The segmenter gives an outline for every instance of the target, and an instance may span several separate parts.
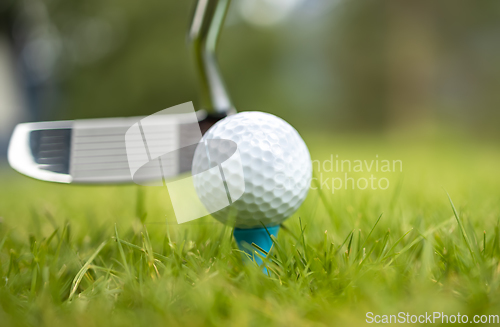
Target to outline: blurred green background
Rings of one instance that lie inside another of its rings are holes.
[[[500,72],[500,7],[499,1],[363,0],[233,0],[218,49],[221,69],[236,107],[239,111],[256,110],[270,112],[285,118],[300,131],[312,130],[361,132],[405,130],[430,131],[450,129],[490,138],[499,136]],[[10,45],[11,59],[17,69],[16,81],[21,85],[22,98],[16,106],[3,104],[4,124],[4,139],[8,137],[14,123],[21,121],[147,115],[176,104],[192,100],[199,109],[196,74],[185,37],[195,1],[69,0],[4,0],[0,5],[2,42]]]
[[[340,160],[402,160],[403,171],[375,174],[377,178],[388,177],[391,186],[386,190],[313,188],[301,209],[286,221],[277,241],[285,249],[282,263],[270,265],[278,272],[269,279],[256,267],[242,264],[229,229],[213,220],[194,225],[175,225],[166,188],[143,188],[135,185],[103,186],[60,185],[35,181],[12,171],[2,159],[14,124],[25,121],[145,115],[191,100],[199,110],[197,75],[185,39],[195,1],[153,0],[1,0],[0,13],[0,325],[96,326],[123,325],[227,325],[364,325],[366,311],[382,314],[405,310],[415,314],[440,310],[450,314],[499,314],[500,306],[499,140],[500,98],[500,4],[499,0],[233,0],[219,44],[219,63],[235,106],[239,111],[258,110],[279,115],[296,127],[308,145],[312,159],[323,163],[338,154]],[[344,177],[342,171],[327,172],[314,166],[315,177]],[[454,215],[446,191],[450,194],[458,213]],[[370,171],[354,175],[369,178]],[[117,235],[126,242],[123,251]]]

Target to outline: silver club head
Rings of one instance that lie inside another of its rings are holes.
[[[130,127],[145,117],[131,117],[127,118],[113,118],[27,123],[17,125],[10,140],[8,155],[8,160],[11,167],[23,174],[40,180],[64,183],[131,183],[132,179],[127,156],[125,140],[125,134]],[[162,139],[163,148],[171,151],[172,155],[168,165],[164,169],[164,177],[173,177],[190,170],[193,155],[192,151],[177,151],[187,144],[193,144],[199,141],[201,134],[197,123],[193,126],[192,116],[184,114],[165,115],[167,121],[161,121],[162,130],[157,133]],[[199,121],[204,122],[207,116],[206,111],[198,111],[196,115]]]

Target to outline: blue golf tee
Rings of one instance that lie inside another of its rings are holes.
[[[266,232],[266,228],[244,229],[234,228],[234,236],[240,250],[245,252],[255,259],[256,262],[260,265],[263,263],[261,258],[259,256],[255,255],[255,251],[259,252],[263,257],[265,254],[261,252],[250,244],[254,243],[268,253],[271,249],[273,244],[272,240],[269,235],[270,234],[276,238],[279,230],[280,225],[268,227]]]

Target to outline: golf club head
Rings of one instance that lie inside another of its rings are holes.
[[[92,184],[107,183],[131,183],[132,179],[129,167],[125,137],[127,131],[132,125],[146,117],[131,117],[127,118],[111,118],[29,123],[25,123],[17,125],[11,138],[8,151],[8,160],[11,167],[23,174],[40,180],[63,183],[88,183]],[[203,126],[209,126],[215,120],[209,119],[205,111],[199,111],[195,114],[199,122],[193,122],[192,115],[180,114],[163,115],[164,118],[157,121],[156,137],[161,138],[163,148],[175,154],[164,169],[165,177],[173,177],[191,169],[192,151],[177,151],[185,145],[197,143],[201,137],[199,123]],[[134,146],[143,146],[141,143]]]

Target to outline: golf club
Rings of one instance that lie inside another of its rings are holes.
[[[64,183],[82,183],[93,184],[128,183],[132,182],[127,156],[124,136],[128,128],[145,117],[89,119],[80,120],[25,123],[17,125],[10,140],[8,151],[8,159],[10,166],[19,172],[30,177],[44,181]],[[200,81],[200,91],[203,108],[197,112],[197,120],[202,133],[220,119],[235,112],[227,93],[217,65],[215,51],[221,28],[223,24],[230,0],[199,0],[196,4],[188,36]],[[161,134],[165,147],[174,151],[186,144],[196,143],[200,136],[198,128],[193,129],[192,115],[176,113],[163,116]],[[174,177],[191,169],[192,153],[178,151],[178,158],[174,158],[171,165],[164,168],[164,177]]]

